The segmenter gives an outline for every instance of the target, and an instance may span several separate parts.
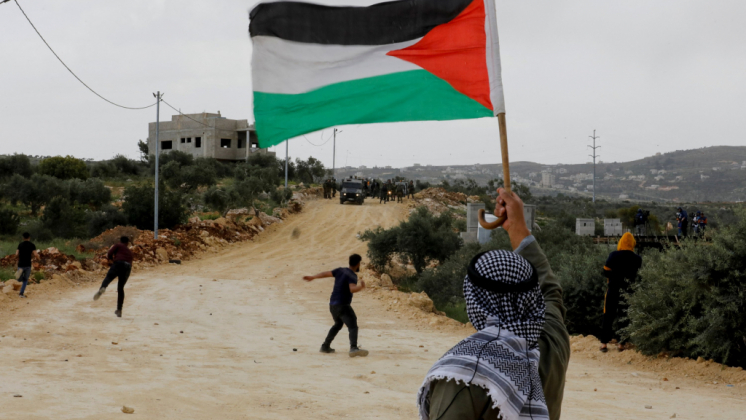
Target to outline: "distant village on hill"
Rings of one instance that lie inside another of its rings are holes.
[[[596,198],[618,201],[622,200],[676,202],[738,202],[746,200],[746,147],[715,146],[698,149],[670,152],[628,162],[596,162]],[[510,168],[513,182],[529,185],[535,195],[593,195],[593,163],[549,165],[531,162],[512,162]],[[434,184],[470,179],[484,185],[488,180],[502,178],[502,164],[484,164],[441,166],[413,164],[413,166],[401,168],[383,167],[345,167],[337,169],[337,178],[352,176],[384,178],[404,177]]]

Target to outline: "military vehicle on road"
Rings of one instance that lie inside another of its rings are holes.
[[[359,205],[362,205],[365,197],[363,189],[363,181],[356,179],[347,179],[342,181],[341,189],[340,194],[340,204],[343,204],[347,202],[352,202]]]

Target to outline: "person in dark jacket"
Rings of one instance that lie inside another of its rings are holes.
[[[688,236],[689,219],[687,212],[683,208],[679,207],[677,213],[677,217],[679,232],[679,236],[684,237]]]
[[[456,354],[448,352],[432,369],[418,395],[420,418],[427,420],[487,420],[525,418],[559,420],[564,392],[565,378],[570,356],[570,340],[564,321],[566,310],[564,306],[562,289],[543,251],[526,226],[522,201],[517,195],[499,188],[495,216],[508,215],[503,227],[508,233],[515,257],[504,254],[496,255],[489,261],[480,262],[486,255],[482,255],[473,265],[479,275],[495,283],[508,283],[518,272],[531,273],[529,282],[539,283],[540,297],[531,283],[529,293],[514,292],[516,300],[501,298],[499,294],[474,284],[469,274],[464,280],[467,312],[473,324],[479,331],[453,348],[463,347],[471,362],[462,369],[461,381],[453,380],[460,376],[457,364],[449,363]],[[512,380],[493,382],[489,378],[506,377],[502,374],[525,380],[523,389],[517,390]],[[538,370],[541,388],[535,386],[536,343],[539,351]],[[510,342],[511,352],[496,352],[496,346],[503,347]],[[541,312],[540,298],[544,300],[543,321],[534,315]],[[510,395],[510,402],[493,400],[492,395],[497,397]],[[467,344],[484,351],[473,354]],[[496,325],[507,331],[492,333]],[[491,364],[488,359],[499,360],[500,364]],[[525,276],[518,276],[521,284],[525,282]],[[509,353],[513,355],[508,360],[503,357]],[[519,309],[531,309],[520,314]],[[518,300],[518,295],[529,300]],[[514,302],[517,307],[511,307],[509,302]],[[541,393],[546,404],[541,403]],[[477,386],[465,386],[467,382]],[[511,353],[520,347],[518,353]],[[520,363],[525,369],[518,368]]]
[[[379,205],[381,202],[385,204],[388,200],[388,187],[389,187],[388,183],[383,183],[380,187],[379,191],[379,195],[380,199],[379,200]]]
[[[628,232],[621,237],[616,251],[612,252],[607,259],[603,272],[607,280],[607,290],[604,305],[604,313],[601,337],[599,337],[602,344],[600,350],[606,353],[608,342],[614,337],[615,333],[613,326],[617,317],[626,317],[626,305],[621,301],[622,293],[628,292],[630,284],[635,280],[642,263],[642,258],[633,252],[636,242],[632,234]],[[624,349],[622,340],[617,345],[620,351]]]
[[[98,292],[94,295],[93,300],[96,301],[104,294],[109,284],[116,278],[118,278],[118,292],[117,309],[114,314],[118,317],[122,317],[122,309],[125,295],[124,291],[124,287],[131,273],[133,257],[132,253],[128,246],[129,238],[125,236],[121,236],[120,243],[113,245],[107,253],[107,257],[111,264],[110,268]]]
[[[18,246],[16,253],[15,253],[18,258],[18,263],[17,268],[20,273],[16,279],[17,281],[22,283],[19,295],[22,298],[26,298],[25,292],[31,272],[32,266],[32,260],[34,257],[38,258],[38,254],[35,245],[31,242],[29,232],[22,233],[23,241]]]

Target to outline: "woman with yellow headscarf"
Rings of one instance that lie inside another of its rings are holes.
[[[634,253],[636,242],[632,234],[627,231],[619,241],[617,250],[610,254],[605,264],[603,272],[607,280],[607,291],[605,296],[603,326],[600,340],[602,344],[600,350],[606,353],[608,343],[615,335],[613,325],[618,316],[626,317],[626,306],[620,302],[622,292],[627,292],[631,283],[637,277],[637,273],[642,263],[641,257]],[[623,350],[623,344],[620,340],[618,344],[619,351]]]

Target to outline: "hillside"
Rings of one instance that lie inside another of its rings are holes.
[[[623,199],[681,202],[706,201],[746,201],[746,146],[714,146],[699,149],[678,151],[652,156],[629,162],[599,162],[596,167],[597,185],[597,197],[616,200]],[[540,195],[571,194],[590,195],[592,191],[593,164],[549,165],[531,162],[511,162],[511,173],[513,181],[530,185],[535,193]],[[473,179],[482,184],[491,179],[502,176],[502,165],[496,164],[437,166],[415,166],[404,168],[338,168],[338,177],[356,175],[388,178],[399,176],[435,183],[445,180],[449,181]]]

